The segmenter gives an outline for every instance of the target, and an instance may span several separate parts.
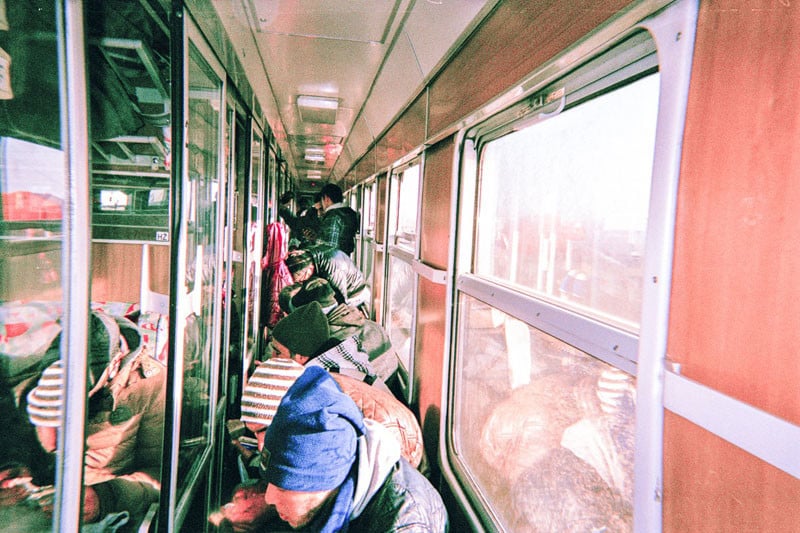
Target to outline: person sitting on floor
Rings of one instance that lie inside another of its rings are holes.
[[[412,466],[425,475],[428,471],[428,465],[425,457],[422,431],[414,414],[392,395],[355,379],[341,374],[330,374],[339,386],[356,404],[365,418],[380,423],[397,441],[400,446],[402,457]],[[259,365],[245,387],[242,397],[241,420],[247,428],[256,435],[259,453],[263,448],[265,432],[274,419],[278,406],[290,387],[306,369],[292,360],[275,358],[267,360]],[[274,508],[269,507],[264,499],[267,483],[259,478],[266,473],[259,471],[261,463],[256,456],[253,461],[255,473],[235,488],[231,501],[209,516],[210,522],[220,527],[229,526],[235,531],[255,531],[264,528],[269,519],[275,515]]]
[[[83,518],[85,522],[109,521],[136,524],[143,518],[152,503],[158,503],[160,488],[161,457],[166,399],[166,368],[157,361],[145,354],[139,328],[129,320],[93,310],[90,316],[89,367],[85,465]],[[64,362],[59,359],[45,369],[36,386],[27,396],[27,413],[45,450],[55,452],[57,445],[57,431],[62,425],[63,408]]]
[[[377,323],[365,317],[361,311],[346,303],[337,303],[334,293],[329,281],[313,275],[298,288],[293,285],[284,289],[289,294],[294,294],[289,301],[290,306],[287,312],[314,301],[319,303],[327,319],[331,336],[341,341],[356,336],[360,345],[369,357],[369,361],[378,376],[389,385],[393,379],[398,367],[398,357],[385,330]],[[288,299],[282,297],[281,301]]]
[[[319,368],[311,367],[303,373],[285,395],[266,434],[262,456],[267,484],[265,499],[267,504],[274,505],[280,518],[292,528],[321,532],[331,532],[344,530],[381,532],[402,531],[445,532],[448,528],[448,515],[440,495],[426,478],[402,458],[399,445],[383,426],[365,418],[351,398],[344,393],[330,374]]]
[[[305,281],[315,274],[329,281],[338,302],[347,303],[361,310],[367,315],[366,309],[371,299],[371,292],[361,271],[351,258],[340,250],[323,246],[313,246],[311,247],[291,250],[285,261],[295,283]]]
[[[281,357],[291,359],[305,366],[319,366],[329,371],[345,374],[386,391],[390,391],[383,378],[388,376],[379,376],[355,335],[341,341],[331,336],[327,319],[318,302],[315,301],[297,308],[279,322],[272,331],[272,341],[273,357]]]

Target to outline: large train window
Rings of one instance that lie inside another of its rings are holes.
[[[401,363],[400,378],[403,383],[402,387],[407,401],[411,400],[411,376],[413,376],[413,336],[415,320],[416,276],[412,264],[417,252],[417,227],[421,164],[416,160],[394,170],[391,176],[390,184],[388,218],[388,259],[386,285],[387,289],[385,326]]]
[[[455,351],[449,423],[449,442],[458,479],[487,525],[509,531],[627,531],[633,529],[633,479],[636,421],[636,368],[644,267],[659,98],[659,75],[654,42],[648,33],[639,31],[609,51],[546,83],[521,101],[467,132],[467,158],[475,160],[473,177],[463,181],[461,197],[475,197],[460,221],[461,262],[456,286]]]
[[[658,74],[652,74],[624,86],[592,98],[534,126],[511,133],[486,144],[481,159],[480,197],[477,217],[486,223],[477,226],[475,273],[517,285],[576,310],[633,331],[637,331],[641,300],[641,276],[648,208],[658,94]]]

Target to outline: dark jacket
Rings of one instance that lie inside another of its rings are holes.
[[[357,336],[363,350],[368,354],[370,362],[379,378],[385,382],[389,381],[396,371],[398,366],[398,358],[391,344],[390,338],[383,328],[375,322],[364,317],[363,313],[358,309],[346,304],[340,304],[327,313],[327,318],[330,329],[330,335],[339,340],[343,341],[352,336]]]
[[[357,307],[361,304],[369,303],[370,291],[366,284],[364,275],[350,257],[340,250],[323,246],[315,246],[307,249],[312,256],[316,270],[317,275],[328,280],[336,295],[337,301]]]
[[[360,219],[359,214],[349,207],[341,204],[335,204],[328,208],[322,216],[320,222],[317,243],[333,247],[342,251],[349,256],[355,250],[355,235],[359,232]]]
[[[313,244],[316,240],[319,229],[320,220],[314,207],[310,207],[301,214],[295,215],[286,206],[280,206],[278,211],[280,215],[289,227],[290,231],[290,238],[295,240],[302,246]]]
[[[348,531],[352,533],[364,532],[375,533],[403,532],[408,533],[439,533],[448,531],[448,516],[440,495],[425,477],[411,466],[404,458],[395,464],[392,471],[377,493],[373,496],[360,516],[349,523]]]

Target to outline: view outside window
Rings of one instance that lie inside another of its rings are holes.
[[[588,336],[604,330],[610,335],[638,335],[642,298],[643,272],[658,105],[659,73],[654,73],[625,84],[610,83],[611,88],[576,103],[567,98],[567,107],[557,114],[484,142],[479,156],[472,270],[479,285],[504,285],[525,300],[554,306],[547,323],[554,325],[550,335],[512,315],[514,306],[503,312],[471,292],[469,285],[459,294],[452,439],[466,478],[506,530],[519,532],[550,531],[632,531],[636,378],[565,341],[579,339],[584,347],[603,344]],[[578,324],[590,321],[593,326],[583,331]]]
[[[481,158],[480,196],[474,272],[512,284],[633,332],[638,331],[642,286],[642,262],[647,221],[654,147],[659,75],[654,74],[588,101],[531,127],[512,133],[487,144]]]
[[[420,165],[416,164],[399,173],[393,175],[392,180],[389,235],[389,243],[407,248],[411,252],[415,251],[417,232],[418,195],[420,178]]]
[[[386,324],[393,346],[397,352],[403,369],[408,373],[412,372],[412,345],[415,312],[414,305],[414,295],[416,291],[416,281],[411,262],[416,254],[417,220],[420,179],[420,163],[416,163],[392,174],[390,184],[390,195],[388,223],[389,234],[388,238],[389,250],[387,285],[388,290]],[[392,245],[399,249],[392,250]]]
[[[462,294],[460,305],[458,392],[455,401],[456,446],[481,492],[489,500],[507,531],[527,532],[550,531],[631,531],[632,512],[635,416],[635,378],[471,297]]]

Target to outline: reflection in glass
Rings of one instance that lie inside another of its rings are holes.
[[[36,385],[42,368],[62,358],[60,341],[63,292],[62,279],[63,221],[66,193],[65,155],[61,147],[60,95],[57,42],[65,36],[58,31],[53,0],[0,1],[0,176],[0,481],[0,525],[26,531],[50,531],[52,518],[41,509],[54,504],[55,463],[61,452],[47,454],[42,445],[55,449],[55,444],[39,438],[26,409],[28,391]],[[16,486],[13,496],[7,487]]]
[[[389,259],[389,272],[387,281],[388,287],[388,314],[386,320],[386,327],[390,337],[392,345],[396,351],[401,362],[406,370],[410,370],[411,344],[411,337],[413,314],[414,275],[411,265],[390,254]]]
[[[475,260],[476,273],[497,278],[526,288],[634,332],[638,329],[642,292],[642,261],[647,223],[654,148],[659,76],[654,74],[567,110],[554,117],[488,143],[481,159],[481,176]]]
[[[246,257],[247,264],[246,281],[246,292],[247,298],[244,321],[246,346],[244,368],[247,373],[257,355],[258,328],[260,307],[256,302],[256,298],[260,294],[261,278],[261,271],[260,263],[263,245],[263,233],[258,230],[262,224],[262,194],[260,186],[263,172],[263,160],[262,137],[254,131],[251,149],[251,174],[249,196],[248,226]]]
[[[629,531],[632,527],[632,499],[635,405],[635,378],[468,296],[462,294],[460,304],[457,380],[457,396],[455,401],[454,440],[468,471],[508,531]]]
[[[187,292],[183,297],[182,307],[185,311],[183,398],[180,426],[181,446],[178,478],[182,479],[209,443],[211,410],[209,393],[213,343],[215,336],[213,325],[215,313],[215,291],[217,272],[217,230],[219,194],[218,165],[221,94],[221,82],[207,66],[196,49],[192,45],[189,56],[188,159],[188,183],[184,183],[187,221]]]

